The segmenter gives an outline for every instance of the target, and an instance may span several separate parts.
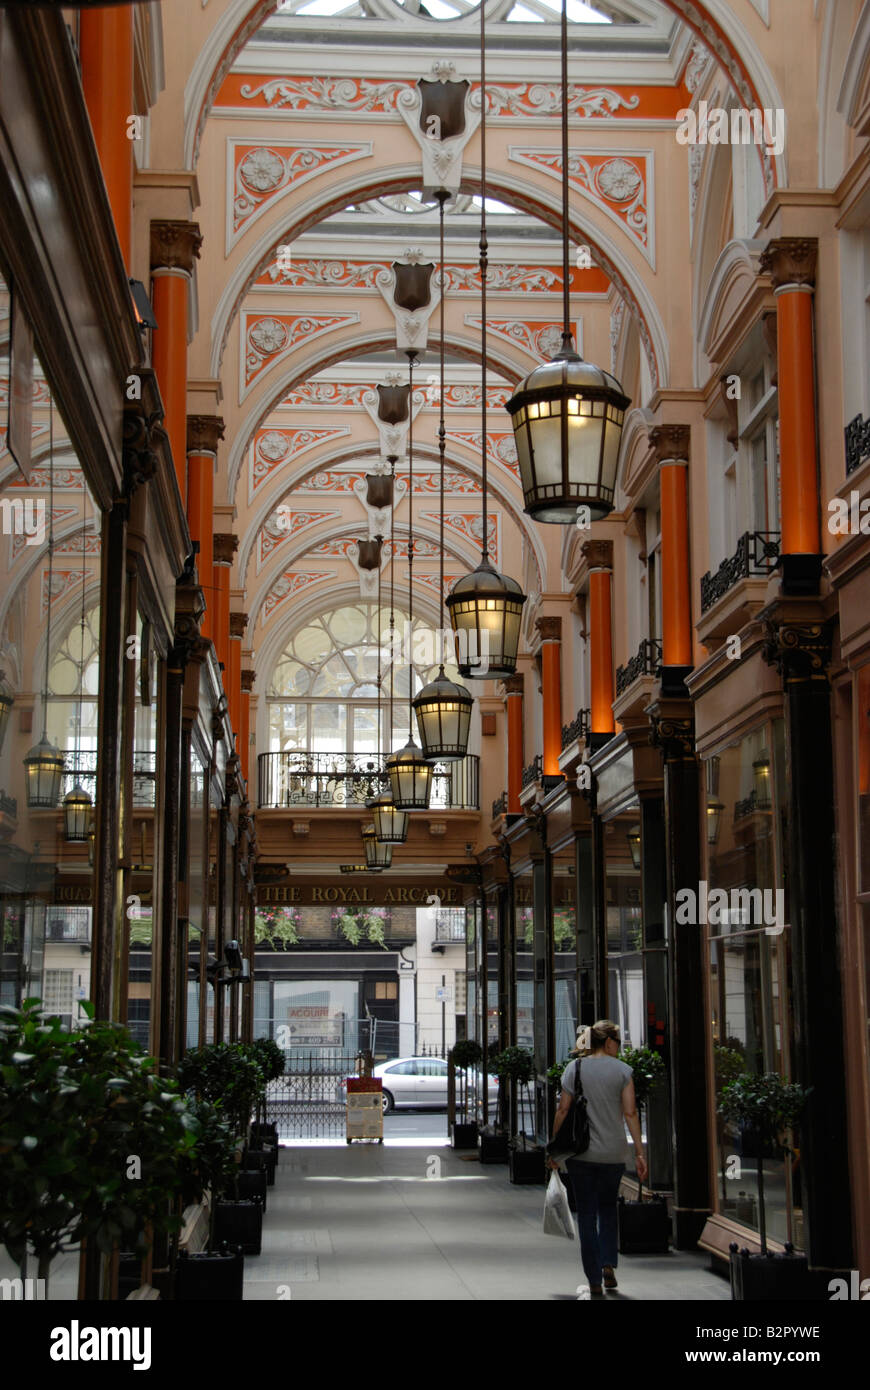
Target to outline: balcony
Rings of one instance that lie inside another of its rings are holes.
[[[575,719],[568,724],[562,726],[561,735],[561,747],[563,752],[573,743],[587,737],[589,730],[590,712],[587,708],[579,711]]]
[[[534,759],[532,763],[528,765],[523,769],[521,782],[522,791],[526,791],[530,787],[540,782],[542,778],[542,757],[539,753]]]
[[[96,788],[97,750],[82,750],[78,752],[67,750],[64,754],[64,772],[62,777],[59,806],[78,781],[94,802]],[[156,752],[149,750],[138,750],[133,753],[133,782],[132,793],[133,807],[137,809],[152,808],[156,805]]]
[[[507,807],[507,792],[503,791],[499,797],[493,800],[492,805],[492,819],[496,820],[506,813]]]
[[[263,809],[318,808],[364,810],[366,800],[389,789],[389,778],[383,768],[388,755],[347,755],[314,751],[294,751],[262,754],[258,755],[258,808]],[[479,810],[479,757],[469,754],[460,762],[433,765],[433,773],[430,809],[449,810]]]
[[[646,638],[641,641],[636,655],[624,665],[617,668],[616,675],[616,692],[617,698],[621,696],[639,679],[645,676],[655,678],[658,674],[662,661],[662,643],[656,638]]]
[[[0,793],[0,843],[10,839],[16,834],[18,810],[17,799],[6,794],[4,789]]]
[[[715,573],[709,571],[701,578],[701,619],[697,628],[700,641],[706,645],[709,638],[720,638],[735,633],[753,617],[765,600],[768,580],[776,568],[780,558],[781,536],[779,532],[745,532],[739,539],[734,554],[722,561]]]
[[[845,442],[845,465],[847,477],[857,470],[863,461],[870,457],[870,419],[866,420],[859,413],[844,430]]]
[[[442,909],[437,912],[435,923],[435,943],[464,943],[466,938],[465,915],[465,908],[459,909]]]

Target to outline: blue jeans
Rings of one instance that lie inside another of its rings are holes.
[[[566,1163],[567,1174],[573,1188],[579,1230],[582,1266],[590,1285],[600,1285],[602,1281],[602,1265],[617,1266],[617,1198],[620,1180],[624,1171],[624,1164],[593,1163],[570,1158]]]

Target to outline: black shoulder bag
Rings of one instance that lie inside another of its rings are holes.
[[[590,1144],[590,1131],[586,1099],[583,1089],[581,1077],[581,1063],[578,1057],[575,1075],[575,1088],[572,1104],[556,1135],[547,1146],[546,1151],[547,1157],[556,1160],[581,1157],[588,1149]]]

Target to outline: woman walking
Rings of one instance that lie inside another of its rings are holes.
[[[563,1074],[560,1103],[554,1119],[553,1139],[557,1134],[572,1105],[578,1078],[587,1103],[590,1144],[581,1157],[566,1159],[566,1171],[573,1188],[580,1238],[582,1264],[592,1296],[602,1295],[602,1287],[616,1290],[617,1242],[617,1194],[628,1154],[625,1128],[627,1124],[634,1143],[637,1176],[642,1183],[648,1171],[644,1154],[631,1067],[617,1058],[621,1040],[618,1026],[610,1020],[599,1020],[590,1029],[578,1028],[578,1059],[568,1064]],[[583,1048],[579,1038],[588,1032],[588,1040]],[[558,1161],[550,1159],[549,1167],[558,1168]]]

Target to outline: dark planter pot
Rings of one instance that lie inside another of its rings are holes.
[[[274,1185],[275,1175],[277,1164],[277,1148],[268,1145],[264,1147],[255,1149],[247,1149],[243,1155],[240,1166],[243,1171],[265,1171],[269,1186]]]
[[[456,1150],[476,1149],[478,1142],[478,1127],[476,1123],[458,1122],[451,1126],[451,1137],[452,1147]]]
[[[263,1209],[259,1200],[224,1201],[217,1203],[215,1210],[215,1241],[219,1244],[224,1241],[231,1245],[239,1245],[245,1255],[257,1255],[261,1254]]]
[[[625,1254],[647,1254],[668,1253],[671,1225],[664,1198],[655,1194],[650,1202],[627,1201],[621,1196],[618,1202],[618,1212],[619,1252]]]
[[[240,1171],[236,1179],[236,1192],[239,1200],[245,1200],[258,1199],[261,1203],[264,1214],[267,1208],[267,1175],[265,1170],[250,1171]]]
[[[139,1287],[141,1283],[141,1258],[131,1253],[121,1253],[119,1260],[119,1272],[118,1295],[119,1300],[126,1300],[129,1294]]]
[[[277,1148],[279,1143],[278,1126],[274,1123],[262,1123],[253,1123],[250,1128],[251,1142],[251,1148],[257,1148],[263,1140]]]
[[[175,1286],[175,1301],[243,1301],[244,1257],[241,1248],[224,1245],[221,1250],[212,1253],[180,1254],[176,1265]]]
[[[520,1185],[545,1185],[547,1177],[544,1149],[537,1147],[524,1149],[511,1146],[509,1150],[509,1172],[511,1184]]]
[[[848,1271],[820,1270],[809,1270],[807,1256],[788,1252],[767,1255],[753,1254],[732,1244],[730,1248],[730,1275],[733,1301],[774,1302],[784,1300],[817,1302],[830,1299],[829,1282],[837,1275],[848,1279]]]
[[[484,1163],[508,1163],[509,1151],[508,1134],[495,1132],[490,1126],[480,1130],[478,1139],[479,1149],[479,1162]]]

